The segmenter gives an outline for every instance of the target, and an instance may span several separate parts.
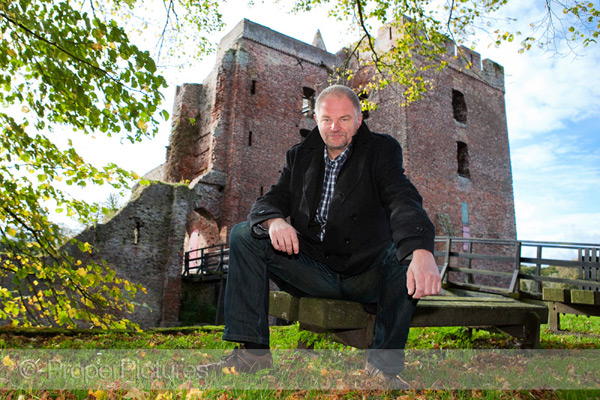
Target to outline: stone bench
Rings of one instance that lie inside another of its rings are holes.
[[[456,296],[432,296],[420,300],[413,316],[411,327],[434,327],[461,326],[475,328],[483,328],[494,327],[522,340],[523,347],[534,348],[539,345],[540,325],[548,322],[548,311],[547,307],[500,296],[472,297]],[[328,333],[332,339],[347,345],[359,348],[368,348],[372,340],[375,315],[367,313],[358,302],[305,297],[300,299],[285,292],[273,291],[270,295],[269,314],[287,321],[299,321],[300,329],[320,333]]]
[[[573,289],[549,288],[543,288],[543,300],[549,302],[549,327],[553,330],[560,330],[560,314],[570,314],[592,316],[600,316],[600,291],[595,290]]]

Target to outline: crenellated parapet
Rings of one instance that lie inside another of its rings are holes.
[[[481,80],[493,87],[504,92],[505,88],[504,83],[504,69],[500,64],[488,59],[482,59],[480,53],[462,45],[458,46],[450,39],[444,43],[446,50],[445,60],[449,62],[450,66]],[[378,31],[376,42],[376,49],[381,52],[387,52],[396,46],[396,42],[402,34],[402,21],[383,25]]]

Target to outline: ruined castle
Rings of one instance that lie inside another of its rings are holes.
[[[109,222],[83,232],[81,239],[90,242],[96,249],[95,257],[106,259],[123,277],[146,287],[149,294],[136,300],[149,306],[140,308],[132,319],[145,327],[178,325],[182,290],[182,264],[185,251],[227,242],[231,227],[245,219],[254,200],[275,182],[283,166],[286,150],[300,141],[315,125],[312,112],[315,96],[329,84],[330,72],[343,61],[342,54],[328,53],[318,33],[312,46],[244,19],[220,43],[215,67],[202,84],[184,84],[177,88],[170,141],[165,162],[147,175],[154,183],[136,190],[130,202]],[[425,94],[424,98],[404,108],[399,106],[398,91],[387,89],[375,93],[368,99],[378,104],[378,108],[369,112],[367,123],[372,130],[394,136],[403,147],[406,173],[424,197],[424,205],[436,227],[437,235],[516,239],[516,227],[504,95],[504,74],[501,66],[466,48],[460,48],[462,57],[454,57],[458,49],[448,45],[449,66],[433,76],[435,89]],[[396,31],[389,26],[379,30],[376,46],[384,51],[394,45]]]

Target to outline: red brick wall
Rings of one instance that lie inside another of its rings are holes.
[[[229,102],[227,107],[230,111],[228,127],[229,131],[226,158],[227,183],[224,194],[223,211],[223,223],[230,230],[234,224],[245,220],[251,206],[256,198],[269,189],[270,185],[276,181],[285,163],[285,151],[301,140],[300,130],[314,128],[314,120],[302,114],[303,87],[317,88],[326,84],[328,74],[324,68],[307,61],[301,61],[290,55],[249,40],[242,40],[235,51],[236,67],[227,72],[227,79],[231,84],[231,97],[219,99]]]

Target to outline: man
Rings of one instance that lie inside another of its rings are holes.
[[[441,289],[441,279],[433,256],[434,228],[422,206],[422,198],[404,174],[401,149],[397,141],[389,136],[372,133],[362,121],[361,103],[355,93],[348,87],[336,85],[324,90],[316,100],[315,128],[303,142],[291,148],[286,155],[286,164],[276,184],[253,205],[247,222],[236,225],[231,232],[229,268],[225,299],[225,328],[223,339],[242,343],[243,347],[218,363],[201,367],[205,371],[220,371],[224,367],[235,367],[238,372],[251,372],[272,367],[269,343],[268,308],[269,276],[285,290],[296,295],[351,300],[367,304],[377,304],[374,337],[366,362],[366,371],[392,384],[403,367],[403,349],[407,339],[412,315],[418,298],[439,293]]]

